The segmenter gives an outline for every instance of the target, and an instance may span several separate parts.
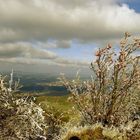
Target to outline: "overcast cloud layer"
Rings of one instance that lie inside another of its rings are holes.
[[[73,47],[75,39],[80,44],[98,43],[100,41],[101,43],[105,41],[118,40],[123,34],[126,31],[136,34],[140,32],[140,13],[137,13],[134,9],[130,9],[128,5],[123,4],[121,0],[0,0],[0,59],[1,63],[7,62],[8,63],[13,63],[13,65],[20,64],[34,64],[38,65],[42,64],[46,65],[69,66],[78,66],[87,67],[90,62],[86,61],[89,59],[75,59],[73,55],[73,59],[63,57],[63,50],[68,50]],[[60,52],[62,53],[57,53],[57,49]],[[91,46],[91,50],[93,49]]]

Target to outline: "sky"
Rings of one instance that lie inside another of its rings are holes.
[[[130,32],[131,34],[138,35],[140,32],[139,24],[140,25],[140,0],[0,0],[0,66],[1,64],[0,71],[8,71],[12,69],[12,68],[16,71],[57,74],[62,73],[71,74],[76,73],[76,71],[80,69],[83,74],[89,73],[90,62],[96,59],[94,55],[98,48],[104,46],[108,43],[116,44],[123,36],[124,32]]]

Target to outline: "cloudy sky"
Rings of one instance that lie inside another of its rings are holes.
[[[76,73],[77,70],[80,69],[85,72],[89,67],[90,62],[94,59],[94,54],[96,50],[100,47],[104,45],[108,42],[112,43],[116,43],[123,35],[123,33],[127,31],[133,34],[140,34],[140,0],[0,0],[0,66],[1,64],[0,71],[8,70],[12,68],[19,71],[45,73],[58,73],[63,72],[68,73],[72,72]]]

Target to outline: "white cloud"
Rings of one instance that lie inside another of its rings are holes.
[[[36,46],[43,48],[59,48],[66,49],[71,47],[71,42],[73,41],[67,40],[52,40],[54,41],[40,42],[36,42]]]
[[[48,48],[51,46],[44,47],[41,49],[37,47],[32,46],[32,44],[30,43],[20,42],[18,43],[1,43],[0,46],[0,62],[6,62],[16,64],[41,64],[50,65],[50,64],[54,65],[63,66],[74,66],[86,67],[90,64],[87,61],[71,59],[64,58],[58,55],[51,51],[46,50],[46,48]],[[53,44],[55,48],[56,47],[67,48],[67,44],[69,47],[67,40],[66,42],[64,41],[60,42],[56,41],[59,43],[55,44],[52,43],[52,46]],[[40,44],[39,46],[41,46]]]
[[[53,61],[57,63],[56,64],[63,66],[71,66],[75,67],[76,66],[85,67],[89,67],[90,63],[85,60],[80,60],[70,59],[58,57],[59,58],[57,58]]]
[[[140,32],[139,26],[140,22],[140,14],[136,13],[126,5],[121,6],[116,4],[111,0],[104,1],[102,0],[74,0],[70,1],[60,0],[29,0],[31,1],[26,0],[22,1],[23,0],[0,0],[0,31],[1,41],[22,41],[29,40],[27,41],[36,40],[45,41],[50,38],[65,40],[77,39],[82,40],[89,40],[93,41],[101,39],[105,40],[106,39],[120,37],[121,34],[126,31],[135,32]]]
[[[99,44],[99,40],[102,43],[107,40],[111,41],[118,40],[126,30],[134,34],[140,32],[140,13],[136,13],[133,9],[130,9],[128,5],[124,4],[116,4],[122,0],[55,0],[0,0],[0,61],[3,62],[26,64],[48,64],[64,66],[81,66],[86,67],[90,64],[86,61],[64,58],[55,53],[51,51],[50,52],[51,48],[63,49],[70,48],[73,44],[73,40],[77,39],[80,43],[95,42]]]
[[[8,43],[4,44],[0,44],[0,58],[14,58],[18,57],[29,58],[47,59],[54,59],[58,56],[56,54],[50,51],[42,49],[36,48],[31,46],[31,44],[25,43]]]

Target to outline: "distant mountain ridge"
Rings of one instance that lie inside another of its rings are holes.
[[[53,75],[49,73],[48,74],[46,73],[47,74],[41,73],[32,73],[28,72],[14,71],[13,74],[13,80],[16,81],[19,79],[20,79],[20,85],[24,86],[19,90],[24,93],[34,94],[32,93],[36,94],[35,93],[47,95],[52,96],[60,96],[67,95],[68,93],[68,92],[64,86],[60,84],[57,78],[60,76],[58,75]],[[10,72],[1,72],[2,75],[7,75],[8,78],[10,78],[10,73],[12,72],[8,71]],[[69,79],[73,79],[74,77],[74,76],[72,77],[68,77]],[[85,79],[84,77],[83,79]]]

